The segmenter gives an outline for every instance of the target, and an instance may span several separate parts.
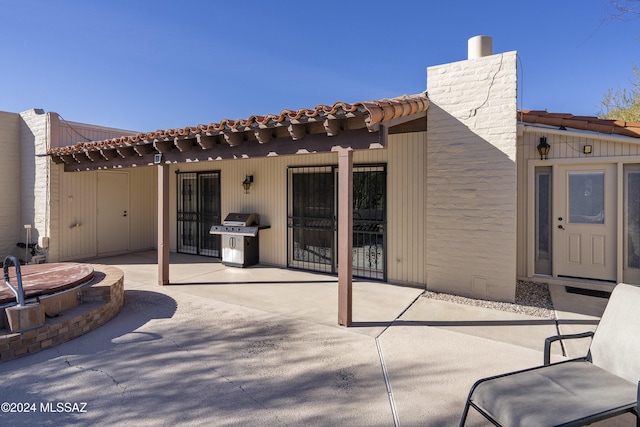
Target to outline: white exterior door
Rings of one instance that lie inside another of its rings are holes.
[[[97,172],[97,250],[98,254],[104,254],[127,251],[129,247],[129,180],[128,173],[124,172]]]
[[[557,276],[574,277],[610,281],[616,281],[616,232],[617,228],[616,165],[591,165],[587,166],[558,166],[557,200],[554,220],[556,227],[554,235],[554,263]]]

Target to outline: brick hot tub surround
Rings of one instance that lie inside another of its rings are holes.
[[[119,268],[103,265],[87,265],[80,270],[93,270],[89,281],[83,284],[73,286],[52,294],[40,296],[32,304],[39,307],[38,311],[42,313],[43,323],[36,326],[23,328],[12,333],[8,319],[12,314],[4,311],[17,310],[16,306],[3,309],[0,321],[0,361],[8,360],[36,352],[70,340],[95,329],[114,317],[122,308],[124,297],[124,274]],[[34,321],[33,316],[22,325]],[[16,329],[14,320],[13,330]]]

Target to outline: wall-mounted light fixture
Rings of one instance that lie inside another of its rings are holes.
[[[162,154],[160,153],[158,153],[154,155],[154,164],[161,164],[162,160]]]
[[[253,183],[253,175],[246,175],[246,176],[243,182],[242,181],[242,185],[245,191],[245,194],[248,194],[252,183]]]
[[[540,156],[540,160],[547,159],[548,159],[548,155],[551,147],[547,142],[547,138],[544,136],[540,138],[540,142],[537,147],[537,150]]]
[[[592,154],[592,145],[584,145],[583,148],[583,153],[587,155]]]

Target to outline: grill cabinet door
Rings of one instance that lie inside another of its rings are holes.
[[[244,264],[244,241],[242,236],[226,234],[222,235],[223,245],[222,243],[223,250],[222,259],[223,263],[227,263],[231,264],[242,265]]]

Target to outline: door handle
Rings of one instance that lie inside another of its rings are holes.
[[[127,211],[125,210],[123,214],[123,217],[127,217]]]
[[[564,229],[563,225],[558,225],[557,228],[563,230],[564,230]]]

